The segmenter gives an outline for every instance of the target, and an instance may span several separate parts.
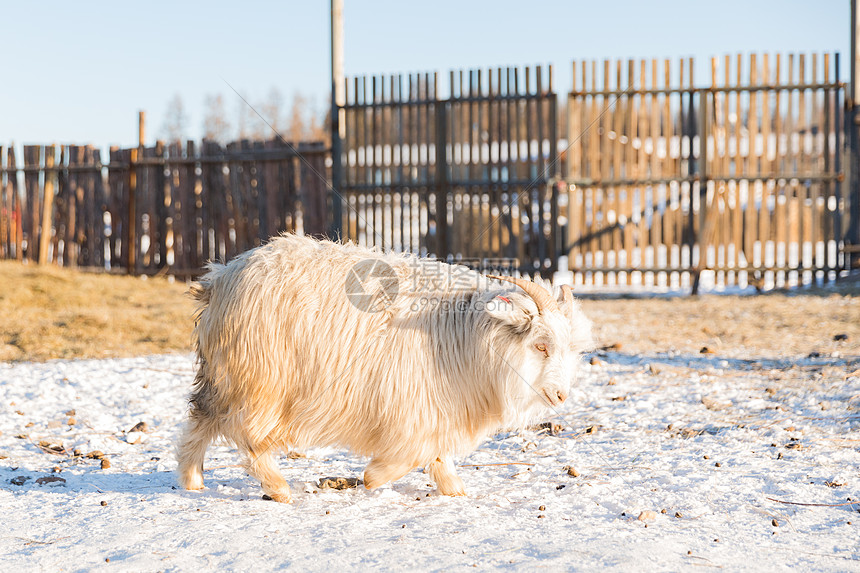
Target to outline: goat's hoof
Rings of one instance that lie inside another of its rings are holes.
[[[454,476],[453,478],[442,480],[442,483],[437,483],[437,489],[442,495],[451,496],[466,496],[465,485],[460,477]]]
[[[270,493],[268,494],[263,494],[262,499],[275,501],[279,503],[283,503],[287,504],[292,502],[292,498],[290,494],[278,493]]]
[[[438,488],[439,493],[443,495],[455,497],[456,496],[466,496],[465,486],[461,483],[461,484],[450,486]]]
[[[180,480],[180,485],[185,489],[191,491],[198,491],[204,489],[204,484],[202,476],[197,475],[195,476],[189,476],[185,478]]]

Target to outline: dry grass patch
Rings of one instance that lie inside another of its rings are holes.
[[[0,361],[41,360],[56,358],[112,357],[190,351],[193,303],[185,294],[187,287],[183,282],[172,283],[165,279],[143,279],[0,261]],[[583,303],[584,312],[594,321],[598,343],[605,345],[620,343],[622,353],[635,354],[674,351],[697,354],[704,346],[718,356],[790,357],[817,352],[824,354],[860,355],[860,288],[857,283],[844,282],[829,290],[802,290],[753,296],[708,295],[694,298],[645,298],[589,297]]]
[[[805,355],[816,352],[826,356],[836,351],[844,355],[860,355],[860,297],[851,288],[837,288],[836,292],[823,290],[801,290],[745,296],[719,295],[679,298],[596,298],[583,301],[583,310],[594,322],[598,343],[605,345],[620,343],[622,352],[631,354],[676,351],[696,354],[706,348],[710,352],[724,357],[749,353],[762,357],[774,358]]]
[[[0,360],[7,361],[31,360],[38,361],[56,358],[92,358],[128,356],[190,350],[193,304],[184,294],[187,286],[180,282],[172,283],[165,279],[145,279],[75,271],[54,267],[42,267],[10,261],[0,261]]]

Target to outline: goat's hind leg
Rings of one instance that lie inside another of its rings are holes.
[[[440,493],[450,496],[462,496],[466,495],[464,483],[461,478],[457,476],[453,460],[449,457],[439,457],[435,461],[430,463],[426,468],[432,480],[435,482]]]
[[[187,426],[177,450],[178,468],[178,479],[181,486],[188,490],[199,490],[204,488],[203,475],[203,464],[207,447],[218,433],[216,421],[209,415],[198,409],[192,409]]]
[[[364,484],[366,489],[371,490],[383,485],[388,482],[397,480],[407,474],[415,467],[415,463],[406,463],[398,461],[391,461],[378,457],[374,457],[367,466],[364,473]]]

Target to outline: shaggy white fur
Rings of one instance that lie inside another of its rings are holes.
[[[560,311],[540,313],[532,297],[470,270],[408,255],[385,254],[359,247],[285,234],[224,264],[210,264],[209,271],[191,290],[199,303],[195,331],[199,367],[191,399],[189,423],[179,449],[179,480],[188,489],[202,489],[205,448],[219,435],[231,441],[247,456],[247,471],[262,482],[263,491],[277,501],[289,502],[291,493],[272,456],[276,450],[335,444],[372,458],[365,471],[364,484],[369,489],[399,478],[417,466],[425,466],[442,494],[464,495],[464,484],[454,471],[452,456],[473,450],[485,437],[501,428],[522,426],[540,412],[565,400],[582,354],[591,347],[591,326],[576,302],[557,293]],[[349,296],[357,287],[374,288],[389,295],[376,313],[360,309]],[[367,260],[389,274],[374,272],[378,279],[358,281],[351,268]]]

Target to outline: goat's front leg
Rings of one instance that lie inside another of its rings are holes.
[[[275,501],[283,503],[291,503],[292,499],[290,488],[280,472],[272,454],[268,448],[251,448],[247,453],[246,469],[250,475],[260,480],[263,492]]]

